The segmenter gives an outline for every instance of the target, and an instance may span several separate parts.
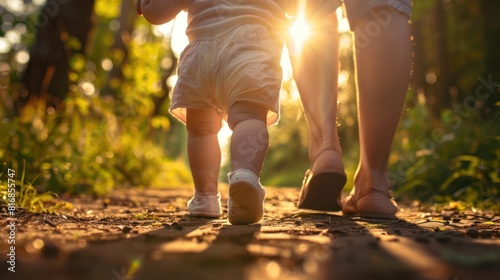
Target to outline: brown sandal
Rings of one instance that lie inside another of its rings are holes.
[[[342,209],[344,216],[358,217],[367,218],[398,219],[395,214],[398,210],[397,205],[392,196],[390,192],[383,192],[379,190],[375,189],[362,195],[357,199],[352,191],[345,200]],[[371,202],[365,203],[364,205],[359,202],[362,200],[367,200]]]
[[[324,211],[339,211],[342,209],[341,202],[341,192],[347,180],[345,175],[334,172],[324,172],[313,174],[312,170],[307,170],[303,182],[298,204],[297,203],[297,208]]]

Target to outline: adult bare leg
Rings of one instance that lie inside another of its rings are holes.
[[[338,58],[338,24],[336,14],[332,13],[326,18],[314,19],[309,23],[313,26],[311,34],[302,47],[300,54],[296,54],[296,47],[290,50],[290,57],[293,67],[294,77],[298,87],[309,128],[310,135],[309,156],[311,163],[311,169],[306,172],[299,201],[298,207],[317,210],[334,211],[340,210],[340,194],[346,180],[342,158],[342,152],[338,137],[337,122],[336,123],[337,113]]]
[[[397,211],[397,206],[390,196],[389,189],[390,184],[387,172],[391,146],[401,113],[409,83],[411,63],[411,48],[410,28],[407,16],[399,13],[392,13],[390,19],[385,27],[380,25],[378,29],[372,27],[377,22],[372,17],[368,16],[359,20],[354,29],[356,37],[356,59],[358,94],[358,114],[360,141],[360,159],[357,171],[354,178],[354,188],[346,200],[342,209],[345,214],[356,214],[367,216],[381,216],[392,217]],[[370,30],[373,36],[365,36]],[[379,33],[373,33],[376,29]]]

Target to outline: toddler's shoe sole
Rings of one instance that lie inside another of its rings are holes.
[[[219,218],[220,216],[220,214],[219,213],[205,212],[190,212],[190,215],[194,217],[212,218]]]
[[[249,182],[245,181],[239,181],[230,185],[229,190],[229,194],[232,204],[228,211],[228,221],[234,225],[239,225],[256,223],[262,219],[263,215],[263,199],[262,199],[258,189]]]

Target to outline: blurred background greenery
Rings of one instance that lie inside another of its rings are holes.
[[[23,173],[25,182],[41,192],[104,194],[115,188],[192,186],[186,158],[185,127],[168,115],[169,96],[176,79],[177,58],[186,40],[177,32],[182,29],[181,19],[161,26],[152,26],[135,13],[135,1],[107,0],[0,0],[0,112],[0,153],[1,193],[6,191],[6,169],[11,168]],[[500,196],[500,51],[500,18],[496,16],[500,8],[500,2],[492,0],[469,1],[461,0],[420,0],[413,3],[412,29],[414,42],[414,66],[411,86],[390,159],[390,176],[394,184],[394,192],[399,200],[416,200],[427,203],[462,201],[471,206],[498,207]],[[308,132],[286,54],[283,61],[284,75],[280,124],[271,128],[271,145],[262,176],[264,185],[299,187],[309,163],[307,154]],[[339,77],[339,131],[345,155],[344,160],[350,179],[354,174],[359,154],[352,49],[353,39],[344,17],[340,22],[341,71]],[[225,161],[220,178],[224,183],[229,166]],[[221,141],[226,142],[228,133],[221,133]],[[349,180],[346,191],[353,186]]]

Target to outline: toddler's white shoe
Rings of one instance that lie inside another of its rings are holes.
[[[258,222],[262,219],[264,211],[264,201],[266,193],[265,188],[261,186],[258,176],[252,171],[245,169],[237,169],[229,174],[228,216],[228,219],[231,224],[250,224]]]
[[[187,206],[189,213],[194,216],[214,218],[219,218],[221,214],[221,197],[219,192],[217,195],[211,196],[204,196],[200,195],[195,192],[194,196],[188,201]]]

